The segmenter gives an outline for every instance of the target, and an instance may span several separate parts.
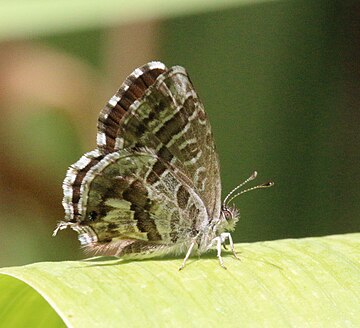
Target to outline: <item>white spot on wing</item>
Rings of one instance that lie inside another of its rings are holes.
[[[98,132],[97,137],[97,144],[98,146],[102,146],[106,145],[106,137],[104,133],[105,132],[100,131],[102,132]]]
[[[166,70],[166,66],[161,62],[157,61],[152,61],[147,64],[147,68],[148,66],[151,70],[154,69],[159,69]]]
[[[82,246],[88,245],[94,243],[95,243],[99,240],[98,239],[95,233],[92,229],[91,227],[85,226],[73,225],[75,226],[71,226],[72,229],[79,233],[78,238],[79,241]]]
[[[117,137],[115,141],[115,149],[122,149],[124,145],[124,139],[121,137]]]
[[[196,163],[200,158],[202,154],[202,150],[199,150],[195,157],[194,157],[190,160],[184,162],[185,165],[192,165]]]
[[[179,149],[181,150],[185,149],[188,145],[197,143],[197,138],[194,137],[194,138],[189,139],[184,141],[184,142],[179,145]]]
[[[115,107],[120,99],[121,98],[115,95],[109,100],[108,104],[112,107]]]
[[[131,75],[131,76],[135,76],[133,77],[137,78],[143,74],[143,72],[140,68],[136,68]]]

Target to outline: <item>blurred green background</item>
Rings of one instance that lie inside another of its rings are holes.
[[[51,235],[57,221],[63,217],[61,184],[67,168],[85,152],[95,148],[97,114],[133,69],[151,60],[162,60],[167,66],[180,65],[186,67],[204,104],[212,125],[221,162],[224,195],[256,169],[259,173],[258,183],[272,179],[277,186],[269,190],[250,193],[236,200],[242,215],[233,238],[238,242],[325,235],[359,231],[360,197],[359,181],[360,65],[360,4],[355,1],[159,1],[139,1],[133,5],[111,0],[101,2],[87,1],[48,1],[8,1],[0,4],[0,141],[1,145],[0,168],[0,266],[6,266],[51,260],[80,259],[84,257],[79,247],[75,232],[66,230],[53,239]]]

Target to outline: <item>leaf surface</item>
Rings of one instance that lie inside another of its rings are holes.
[[[95,258],[83,261],[37,263],[20,267],[0,268],[0,309],[1,325],[8,327],[34,326],[61,327],[65,324],[70,327],[181,327],[186,326],[267,327],[360,327],[360,253],[359,248],[360,234],[349,234],[315,238],[292,239],[236,245],[241,261],[234,259],[231,254],[224,254],[224,260],[228,270],[221,269],[213,250],[200,258],[192,257],[183,271],[177,271],[183,259],[171,258],[136,261],[127,261],[111,258]]]

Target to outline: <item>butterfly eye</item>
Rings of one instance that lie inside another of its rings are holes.
[[[88,215],[88,219],[91,221],[95,221],[98,215],[99,214],[95,211],[91,211]]]
[[[230,220],[232,217],[232,215],[230,211],[228,210],[224,210],[223,212],[226,220]]]

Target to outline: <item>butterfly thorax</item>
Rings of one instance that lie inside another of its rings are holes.
[[[238,210],[234,207],[228,207],[222,206],[220,214],[217,218],[212,219],[208,225],[204,229],[200,234],[199,239],[199,252],[205,252],[211,247],[213,239],[220,235],[226,231],[233,231],[238,220],[239,220],[240,214]]]

